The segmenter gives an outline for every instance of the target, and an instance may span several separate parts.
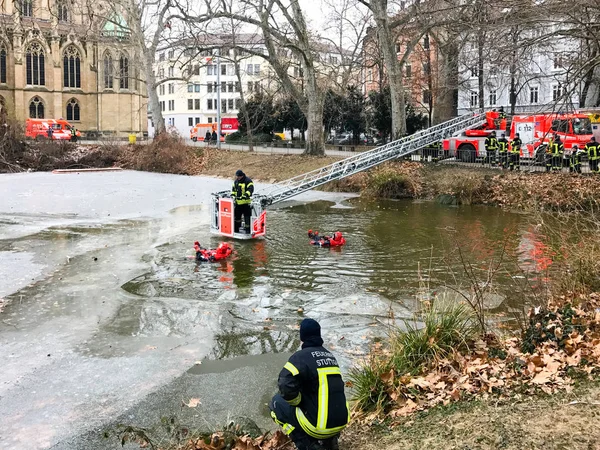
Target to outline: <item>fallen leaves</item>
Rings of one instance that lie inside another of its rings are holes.
[[[185,450],[222,450],[226,449],[237,450],[291,450],[295,448],[290,439],[280,431],[277,431],[271,435],[266,435],[255,438],[248,436],[234,436],[224,433],[215,433],[205,439],[190,440],[185,447],[181,447]]]
[[[199,405],[201,404],[200,399],[198,398],[191,398],[187,403],[183,402],[183,406],[184,405],[190,408],[195,408]]]

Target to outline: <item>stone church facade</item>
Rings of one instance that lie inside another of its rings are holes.
[[[64,118],[88,136],[122,136],[132,133],[141,134],[147,132],[147,101],[145,84],[140,78],[141,69],[135,61],[141,61],[131,43],[124,19],[99,2],[86,5],[69,0],[16,0],[2,3],[0,19],[0,101],[9,118],[21,124],[28,118]]]

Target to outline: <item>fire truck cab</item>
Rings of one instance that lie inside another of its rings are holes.
[[[442,145],[444,152],[447,156],[452,156],[464,162],[475,162],[476,158],[488,156],[485,149],[485,139],[493,133],[495,133],[499,136],[506,128],[506,119],[500,117],[500,113],[496,111],[488,111],[486,114],[486,120],[479,126],[464,130],[460,134],[443,140]]]

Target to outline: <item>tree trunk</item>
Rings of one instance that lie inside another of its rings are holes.
[[[478,97],[479,109],[483,110],[485,106],[484,74],[484,57],[485,35],[481,30],[478,34],[478,62],[477,67],[478,75],[477,73],[478,81]]]
[[[387,0],[372,0],[371,7],[377,27],[377,32],[378,42],[383,54],[385,66],[387,71],[389,82],[391,98],[392,130],[392,139],[398,139],[406,134],[406,115],[405,94],[402,79],[402,68],[399,63],[395,46],[396,42],[393,34],[390,28],[389,19],[387,12]]]
[[[156,79],[152,69],[153,69],[154,59],[155,58],[154,53],[145,47],[143,49],[145,61],[144,70],[147,82],[148,100],[148,108],[150,112],[154,128],[154,137],[158,136],[166,131],[165,124],[158,96],[157,90]]]
[[[316,83],[316,78],[313,76],[309,76],[306,86],[306,95],[309,100],[307,106],[306,117],[308,125],[307,131],[308,137],[306,142],[304,154],[311,155],[324,156],[323,117],[324,99],[322,94]]]
[[[438,92],[432,120],[434,125],[451,119],[457,116],[458,110],[458,71],[459,51],[458,40],[453,36],[448,36],[446,42],[439,45],[438,62],[439,71],[438,74]]]

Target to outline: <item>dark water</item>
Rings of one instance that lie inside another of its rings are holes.
[[[279,208],[268,212],[268,235],[266,239],[253,241],[231,241],[236,254],[228,260],[212,264],[197,264],[183,255],[192,256],[192,240],[166,244],[158,248],[154,270],[124,285],[125,291],[145,297],[174,297],[197,301],[199,306],[217,303],[225,313],[221,317],[222,325],[212,357],[220,358],[243,354],[277,352],[296,349],[297,344],[297,324],[305,315],[321,320],[325,333],[350,356],[365,350],[368,339],[384,333],[390,317],[400,320],[411,317],[424,301],[434,301],[441,297],[454,302],[459,298],[445,286],[450,286],[468,295],[474,283],[486,287],[486,308],[500,316],[522,310],[526,291],[539,288],[545,274],[544,245],[529,217],[489,207],[449,207],[430,202],[392,201],[368,202],[356,198],[339,204],[325,201]],[[329,249],[310,246],[306,234],[308,229],[319,230],[322,235],[342,230],[347,240],[347,246]],[[206,246],[216,246],[221,239],[199,229],[194,238]],[[499,267],[491,282],[486,283],[489,267]]]

